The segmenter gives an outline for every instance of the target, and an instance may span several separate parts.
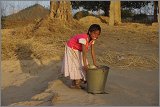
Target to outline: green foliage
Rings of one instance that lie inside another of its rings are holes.
[[[72,8],[75,9],[79,9],[77,8],[82,7],[83,3],[83,1],[71,1]]]
[[[100,2],[101,1],[72,1],[71,4],[72,2],[72,6],[75,10],[76,9],[80,7],[84,7],[82,8],[89,10],[93,10],[94,11],[99,9],[97,9]]]
[[[132,8],[137,9],[135,8],[140,9],[142,7],[143,7],[152,1],[121,1],[121,7],[124,8],[134,9]]]
[[[71,1],[72,6],[75,10],[76,9],[80,7],[82,7],[86,9],[95,11],[96,10],[100,9],[105,10],[105,9],[108,5],[109,7],[110,1]],[[124,8],[139,8],[143,7],[149,3],[153,2],[151,1],[121,1],[121,7]]]
[[[133,20],[143,20],[147,18],[147,15],[145,14],[136,14],[133,16]]]
[[[93,11],[96,11],[100,9],[104,11],[105,12],[105,16],[109,16],[109,9],[110,1],[71,1],[72,7],[74,9],[78,9],[79,7],[83,7],[85,9]],[[141,9],[139,8],[143,7],[149,3],[151,3],[151,1],[121,1],[121,8],[128,9]],[[125,13],[127,12],[123,13],[128,15],[131,13]]]
[[[149,20],[146,14],[136,14],[133,16],[133,20],[131,21],[138,23],[148,23],[148,24],[152,23],[152,20]]]
[[[132,10],[126,9],[125,10],[121,10],[121,15],[123,19],[129,18],[133,16],[134,14],[130,11]]]
[[[83,8],[88,10],[91,11],[96,11],[100,9],[104,10],[105,14],[106,15],[107,15],[109,10],[109,6],[110,2],[108,1],[71,1],[72,7],[74,9],[78,9],[79,7],[83,7]]]

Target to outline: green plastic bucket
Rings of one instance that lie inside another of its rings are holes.
[[[87,81],[87,89],[88,93],[95,93],[93,94],[100,93],[105,93],[105,91],[104,91],[107,78],[109,70],[109,67],[105,66],[99,66],[101,67],[90,69],[89,68],[86,75]]]

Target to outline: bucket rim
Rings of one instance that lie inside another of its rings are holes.
[[[109,67],[105,65],[102,65],[97,68],[88,68],[88,70],[95,70],[102,69],[109,70],[110,68]]]

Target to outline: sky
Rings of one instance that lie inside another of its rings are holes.
[[[1,3],[1,8],[6,8],[5,15],[7,15],[15,13],[25,8],[35,4],[37,3],[40,4],[45,7],[48,8],[50,7],[50,0],[36,1],[20,1],[14,0],[16,1],[0,1]],[[153,14],[153,7],[150,5],[147,6],[143,8],[142,7],[142,12],[146,10],[147,10],[146,14],[150,15],[148,14]],[[73,16],[76,12],[80,11],[78,10],[73,9],[72,12]],[[136,13],[140,12],[138,11],[140,10],[135,10]],[[103,13],[103,10],[101,10],[100,13]],[[79,9],[82,10],[84,9],[82,8]],[[97,12],[94,12],[95,15]]]

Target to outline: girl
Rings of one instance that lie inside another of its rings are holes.
[[[65,77],[69,76],[72,81],[71,89],[72,88],[81,88],[80,84],[82,81],[80,80],[86,81],[85,74],[86,71],[87,73],[88,66],[87,68],[88,63],[86,57],[87,57],[86,55],[88,51],[88,48],[91,47],[91,53],[93,61],[93,64],[97,67],[95,56],[94,47],[94,43],[96,39],[98,39],[99,36],[101,32],[101,27],[97,24],[92,24],[89,28],[87,34],[78,34],[72,37],[67,43],[65,47],[65,53],[64,57],[61,71],[64,75]]]

